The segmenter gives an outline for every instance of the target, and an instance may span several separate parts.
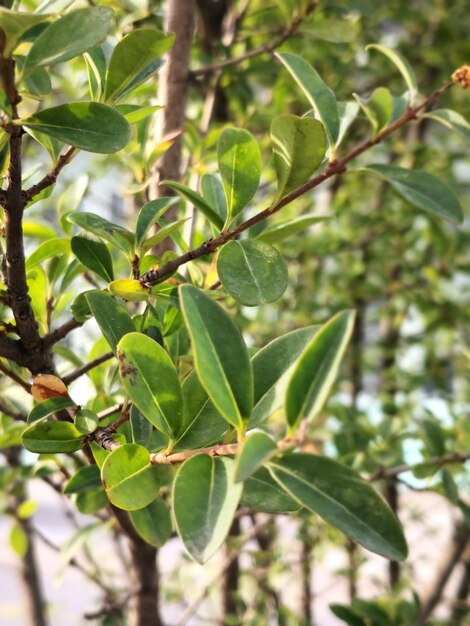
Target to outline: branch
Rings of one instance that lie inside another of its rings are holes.
[[[390,468],[380,468],[367,478],[370,482],[374,482],[380,480],[393,478],[403,473],[410,471],[423,464],[422,463],[412,465],[404,464]],[[438,469],[449,464],[460,463],[460,464],[464,463],[470,459],[470,453],[449,453],[449,454],[437,457],[433,457],[424,461],[425,464],[436,465]]]
[[[77,149],[71,145],[64,154],[60,155],[53,169],[36,184],[23,192],[24,203],[26,204],[42,191],[55,183],[61,171],[70,161]]]
[[[31,393],[31,385],[18,376],[18,375],[7,367],[0,361],[0,372],[1,372],[15,382],[24,389],[27,393]]]
[[[218,248],[248,229],[270,217],[295,200],[327,180],[346,171],[346,166],[354,159],[374,146],[380,143],[390,135],[410,121],[416,119],[418,113],[425,109],[445,92],[453,86],[454,82],[450,82],[434,92],[419,105],[409,108],[387,128],[378,134],[375,138],[371,138],[361,143],[342,159],[331,161],[325,170],[306,183],[283,198],[277,203],[260,212],[231,230],[222,232],[216,237],[203,242],[200,246],[164,264],[157,269],[150,270],[141,277],[140,281],[143,286],[149,288],[161,282],[170,276],[181,266],[202,256],[214,253]]]
[[[76,370],[70,374],[61,378],[66,386],[91,370],[105,362],[113,357],[114,353],[111,351],[109,351],[86,364]]]
[[[13,419],[18,421],[22,421],[27,422],[27,414],[16,410],[5,404],[4,399],[0,399],[0,412],[9,417]]]
[[[84,322],[78,321],[74,318],[72,318],[66,322],[46,336],[43,340],[44,347],[47,349],[64,338],[72,331],[82,326]]]
[[[274,38],[269,42],[239,56],[216,63],[204,66],[200,68],[190,71],[190,76],[194,77],[207,75],[218,71],[225,68],[239,64],[248,59],[267,53],[271,54],[288,39],[294,35],[301,25],[304,20],[317,8],[319,2],[311,1],[306,7],[304,12],[293,19],[291,23],[286,27],[282,28]]]

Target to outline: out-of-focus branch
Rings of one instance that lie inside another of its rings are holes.
[[[88,372],[97,367],[103,363],[111,359],[114,355],[113,351],[109,351],[87,363],[73,372],[66,376],[65,375],[62,379],[66,386]]]

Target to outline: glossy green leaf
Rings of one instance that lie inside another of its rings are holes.
[[[74,422],[76,427],[81,433],[85,434],[89,434],[95,431],[99,424],[99,419],[97,415],[94,411],[87,409],[79,409],[75,414],[74,418]]]
[[[240,451],[235,460],[235,474],[234,478],[236,482],[244,481],[257,471],[264,463],[278,452],[277,444],[267,433],[260,431],[256,431],[249,434],[244,441]]]
[[[71,452],[82,449],[84,436],[74,425],[68,422],[62,422],[58,421],[50,422],[39,421],[27,428],[23,433],[22,439],[24,447],[31,452],[42,453],[50,453]]]
[[[286,394],[286,416],[292,433],[303,418],[312,422],[322,409],[335,381],[341,361],[352,333],[354,321],[354,311],[343,311],[336,315],[324,325],[315,335],[298,360],[293,371]]]
[[[141,509],[130,512],[130,518],[139,535],[149,544],[155,547],[162,547],[170,537],[172,532],[172,525],[170,513],[167,505],[162,498],[156,498],[153,502]]]
[[[219,177],[213,174],[204,174],[201,178],[200,182],[201,192],[203,197],[206,202],[217,214],[223,223],[225,223],[227,218],[227,201],[222,183]]]
[[[330,459],[314,455],[300,453],[288,455],[269,464],[272,475],[286,491],[304,507],[317,514],[336,527],[362,546],[391,560],[403,560],[407,554],[407,546],[400,524],[390,509],[374,489],[349,467],[344,466]]]
[[[174,222],[169,223],[160,227],[156,234],[151,237],[145,241],[142,245],[142,251],[145,252],[155,246],[162,241],[171,236],[178,231],[187,220],[183,218]]]
[[[91,7],[70,12],[48,26],[33,43],[25,62],[26,67],[53,65],[73,58],[101,44],[115,26],[113,10],[107,7]]]
[[[133,254],[134,242],[134,235],[130,231],[123,227],[113,223],[98,215],[87,212],[74,211],[67,214],[67,220],[79,226],[85,230],[94,234],[99,237],[112,243],[125,252],[129,254]]]
[[[275,54],[288,70],[303,91],[325,128],[331,145],[331,152],[334,153],[334,149],[339,135],[339,119],[337,101],[334,93],[324,82],[313,67],[306,61],[295,54],[283,52]]]
[[[364,112],[372,127],[374,137],[382,130],[387,127],[392,117],[394,106],[394,102],[390,91],[384,87],[377,87],[368,100],[364,100],[355,94],[354,96]]]
[[[49,73],[42,67],[38,67],[32,69],[25,78],[25,84],[28,91],[32,94],[42,96],[48,94],[52,89],[51,79]]]
[[[39,245],[26,260],[26,268],[29,269],[52,257],[55,257],[62,254],[67,254],[70,250],[70,241],[58,238],[54,238]]]
[[[93,315],[95,318],[104,336],[108,342],[112,350],[116,352],[117,344],[124,335],[135,331],[135,326],[127,311],[123,305],[112,297],[103,292],[93,291],[86,294],[86,299]]]
[[[376,50],[386,56],[392,61],[403,77],[410,93],[411,100],[417,94],[418,90],[417,81],[413,70],[407,60],[399,53],[397,51],[382,45],[376,44],[371,44],[366,46],[366,50]]]
[[[101,469],[101,476],[108,499],[117,507],[130,511],[140,509],[151,503],[157,496],[162,483],[161,479],[163,467],[150,464],[150,453],[142,446],[135,444],[125,444],[112,451],[107,457]]]
[[[239,302],[247,306],[255,306],[272,302],[280,298],[286,289],[288,282],[288,273],[287,266],[283,258],[275,248],[264,242],[257,240],[232,240],[221,248],[217,258],[217,273],[222,284],[228,293]]]
[[[183,421],[183,402],[181,388],[176,370],[168,353],[155,341],[149,337],[140,333],[131,333],[123,337],[118,346],[119,369],[124,388],[141,413],[159,430],[167,435],[172,439],[176,439],[181,429]]]
[[[104,89],[106,72],[106,58],[102,45],[95,48],[84,54],[85,61],[86,61],[91,99],[95,101],[100,101]]]
[[[76,406],[74,401],[68,397],[54,397],[37,404],[30,412],[27,419],[28,423],[32,423],[49,416],[63,409]]]
[[[67,483],[64,489],[64,494],[68,495],[70,494],[79,493],[101,486],[101,480],[100,471],[97,465],[88,465],[80,468],[70,479]]]
[[[273,479],[269,471],[262,466],[254,475],[249,477],[244,483],[243,491],[240,503],[252,510],[270,513],[282,513],[295,512],[300,509],[300,505],[296,500],[286,493],[284,489],[279,486],[278,482]]]
[[[100,153],[112,153],[120,150],[128,143],[130,136],[130,126],[123,116],[115,110],[107,105],[95,102],[72,102],[41,110],[21,121],[24,126],[33,130],[37,130],[47,135],[83,150]]]
[[[152,425],[142,414],[135,405],[133,405],[130,414],[130,421],[132,436],[132,442],[141,445],[146,446],[153,430]]]
[[[140,209],[137,220],[135,236],[135,245],[138,249],[142,244],[149,230],[159,217],[174,204],[176,198],[168,197],[162,197],[148,202]]]
[[[152,115],[157,111],[162,109],[162,106],[158,105],[155,105],[144,107],[138,105],[124,104],[114,106],[117,111],[121,113],[130,125],[136,124],[146,119]]]
[[[340,118],[340,125],[338,138],[336,144],[337,148],[342,142],[347,133],[348,130],[356,118],[360,108],[357,102],[353,101],[346,102],[338,102],[338,110]]]
[[[224,130],[220,136],[218,144],[218,163],[226,198],[228,215],[227,221],[231,222],[251,200],[258,189],[261,173],[261,156],[258,144],[249,132],[242,129],[229,128]]]
[[[174,479],[173,494],[173,502],[174,516],[178,533],[190,555],[200,563],[206,562],[219,548],[227,536],[242,493],[242,485],[233,482],[233,461],[226,457],[210,457],[209,455],[201,454],[188,459],[181,465]]]
[[[38,265],[28,270],[27,279],[29,294],[33,311],[41,332],[45,334],[48,332],[48,319],[47,296],[47,287],[48,283],[45,271]]]
[[[162,65],[161,58],[164,53],[172,47],[174,39],[174,34],[167,35],[155,29],[142,29],[133,30],[120,40],[114,49],[109,64],[106,79],[106,85],[104,97],[106,102],[114,102],[148,78]]]
[[[436,109],[420,115],[422,117],[431,119],[439,123],[456,132],[462,137],[468,141],[470,141],[470,125],[464,117],[455,111],[447,109]]]
[[[23,34],[37,24],[50,20],[53,16],[49,14],[41,14],[13,11],[2,6],[0,9],[0,21],[1,27],[5,34],[5,46],[3,52],[4,57],[8,58],[16,47]]]
[[[93,515],[105,507],[109,504],[106,494],[102,485],[73,495],[72,496],[72,501],[79,512],[86,515]]]
[[[111,294],[126,300],[136,302],[148,300],[150,292],[148,288],[144,287],[138,279],[119,279],[108,284],[108,289]]]
[[[270,244],[276,243],[301,232],[310,227],[331,218],[328,216],[307,214],[275,225],[261,232],[256,238],[257,239]]]
[[[327,147],[327,140],[325,130],[321,122],[309,117],[302,118],[291,115],[281,115],[273,119],[271,126],[271,140],[277,174],[278,186],[278,191],[273,204],[308,181],[311,176],[321,165],[324,159]]]
[[[253,374],[246,347],[241,334],[224,310],[206,295],[191,285],[183,285],[180,289],[181,306],[193,347],[196,371],[203,386],[216,407],[228,422],[238,430],[243,430],[245,421],[249,418],[253,404]]]
[[[178,440],[175,446],[175,450],[195,449],[214,444],[221,441],[228,429],[228,423],[215,408],[200,381],[195,370],[192,370],[182,383],[184,424]]]
[[[457,225],[461,224],[463,220],[463,212],[458,199],[452,189],[440,180],[427,172],[419,170],[414,170],[391,165],[379,164],[374,164],[362,169],[377,174],[391,184],[399,194],[412,204],[434,215],[445,219]]]
[[[177,182],[165,180],[160,183],[178,192],[181,196],[185,198],[204,214],[210,222],[214,224],[219,230],[223,227],[224,223],[222,219],[218,214],[199,194],[188,187]]]
[[[93,240],[88,237],[81,235],[73,236],[70,243],[72,251],[78,260],[86,267],[97,274],[107,282],[112,281],[114,277],[113,264],[110,252],[105,244],[99,241]]]

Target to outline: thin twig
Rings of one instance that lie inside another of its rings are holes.
[[[13,419],[19,421],[27,421],[27,414],[16,410],[7,405],[4,401],[4,399],[0,399],[0,412]]]
[[[412,471],[423,464],[430,465],[435,465],[438,469],[443,466],[450,464],[461,464],[470,460],[470,453],[450,453],[445,455],[431,458],[425,460],[421,463],[412,465],[408,464],[404,464],[390,468],[380,468],[368,477],[368,481],[373,482],[380,480],[393,478],[405,472]]]
[[[267,53],[271,54],[288,39],[294,35],[301,25],[304,20],[317,8],[319,2],[313,1],[308,4],[303,13],[294,18],[288,26],[282,28],[272,40],[258,47],[239,56],[191,70],[190,75],[194,77],[211,74],[231,66],[237,65],[251,58]]]
[[[96,367],[109,360],[114,356],[114,352],[109,351],[87,363],[73,372],[68,375],[63,377],[62,380],[67,387],[69,384]]]
[[[331,161],[324,171],[274,204],[232,229],[221,233],[215,238],[207,240],[197,247],[155,269],[150,270],[143,275],[140,280],[142,285],[149,288],[165,280],[185,264],[200,257],[214,253],[218,248],[248,229],[270,217],[298,198],[330,178],[344,173],[348,164],[355,158],[381,142],[390,135],[410,121],[416,119],[419,112],[426,108],[455,84],[452,82],[445,85],[431,94],[421,104],[414,107],[410,107],[388,127],[378,134],[375,138],[371,138],[361,143],[345,156],[342,159]]]
[[[25,381],[14,372],[7,367],[0,361],[0,372],[1,372],[15,382],[24,389],[27,393],[31,393],[31,385]]]
[[[76,147],[70,146],[64,154],[60,155],[53,169],[37,183],[28,189],[23,191],[23,197],[25,204],[32,200],[37,195],[44,190],[55,183],[61,171],[70,161],[76,151]]]
[[[50,348],[50,347],[64,338],[72,331],[82,326],[83,322],[79,321],[74,318],[72,318],[66,322],[56,329],[44,337],[43,342],[45,348]]]

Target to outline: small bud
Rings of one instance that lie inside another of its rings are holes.
[[[452,75],[452,81],[455,83],[459,83],[462,88],[466,89],[470,87],[470,66],[464,65],[455,71]]]

